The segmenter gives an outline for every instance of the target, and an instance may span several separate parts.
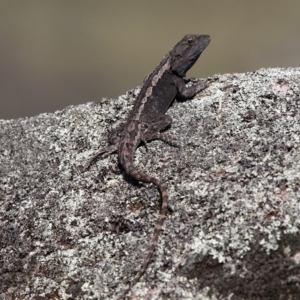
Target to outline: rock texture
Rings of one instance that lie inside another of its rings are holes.
[[[143,146],[136,151],[135,163],[142,169],[168,182],[171,211],[168,215],[153,262],[141,280],[132,290],[129,299],[300,299],[300,68],[281,69],[262,69],[252,73],[219,75],[219,80],[193,100],[184,102],[175,102],[168,112],[174,121],[170,132],[182,142],[182,149],[174,148],[156,140],[150,143],[148,153]],[[120,169],[115,155],[99,160],[86,172],[82,173],[82,167],[98,148],[106,144],[107,131],[126,116],[138,92],[137,88],[116,99],[103,99],[98,102],[69,107],[65,110],[24,119],[0,120],[0,299],[113,299],[122,292],[138,270],[148,249],[151,235],[158,217],[159,205],[159,194],[154,186],[136,183]]]

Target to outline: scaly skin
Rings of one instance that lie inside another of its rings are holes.
[[[164,58],[155,70],[147,77],[123,128],[109,137],[110,145],[102,149],[88,161],[85,167],[86,170],[96,158],[101,155],[106,156],[118,151],[119,162],[126,172],[135,179],[142,182],[155,184],[160,192],[161,200],[161,208],[159,217],[153,235],[149,251],[138,273],[126,290],[122,294],[118,299],[122,299],[140,279],[146,270],[150,262],[156,247],[161,230],[167,213],[168,201],[167,187],[163,182],[136,169],[133,162],[136,149],[142,142],[146,145],[149,140],[159,139],[177,147],[178,143],[172,139],[172,137],[163,131],[169,127],[172,121],[171,117],[165,114],[169,107],[176,97],[186,99],[191,98],[208,86],[211,81],[207,80],[203,81],[191,86],[187,87],[183,78],[210,42],[210,37],[206,35],[202,35],[188,34],[179,42],[175,46]]]

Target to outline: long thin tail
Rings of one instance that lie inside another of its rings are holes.
[[[140,181],[145,182],[152,183],[157,186],[161,196],[161,206],[160,215],[155,228],[152,239],[150,249],[147,255],[144,260],[143,264],[141,268],[129,286],[122,294],[118,299],[120,300],[124,298],[125,296],[140,279],[145,272],[150,262],[156,247],[161,231],[164,222],[166,217],[168,204],[168,196],[167,189],[166,185],[159,180],[151,176],[145,174],[139,171],[131,164],[130,166],[127,166],[126,171],[135,178]]]

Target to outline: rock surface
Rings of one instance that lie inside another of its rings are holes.
[[[153,261],[140,281],[131,291],[131,299],[300,299],[300,68],[262,69],[252,73],[219,75],[219,80],[191,101],[175,102],[168,112],[174,120],[170,131],[183,144],[181,149],[171,147],[158,140],[148,144],[148,153],[143,146],[136,151],[135,162],[139,168],[167,182],[172,211],[168,215]],[[115,155],[99,160],[82,174],[82,167],[98,148],[106,145],[107,132],[127,115],[140,88],[138,88],[116,99],[103,99],[98,102],[68,107],[62,111],[43,114],[30,118],[0,121],[0,299],[113,299],[123,291],[139,269],[148,250],[150,240],[159,212],[159,195],[154,185],[136,183],[120,169]]]

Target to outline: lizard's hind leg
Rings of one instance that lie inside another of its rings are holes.
[[[166,129],[170,126],[172,122],[172,118],[170,116],[166,115],[162,115],[157,121],[153,123],[147,128],[143,134],[143,141],[148,141],[158,139],[172,146],[178,147],[180,148],[181,146],[178,141],[176,141],[174,137],[170,134],[166,132],[160,132]]]
[[[181,148],[181,146],[179,142],[170,134],[165,132],[160,133],[160,132],[157,133],[152,135],[150,139],[153,140],[158,139],[156,140],[160,140],[172,146],[176,147]]]
[[[92,163],[94,163],[99,156],[103,155],[103,157],[109,156],[111,154],[117,151],[118,149],[118,145],[112,145],[108,146],[99,150],[95,155],[91,157],[85,165],[83,169],[83,171],[85,171],[89,168]]]

